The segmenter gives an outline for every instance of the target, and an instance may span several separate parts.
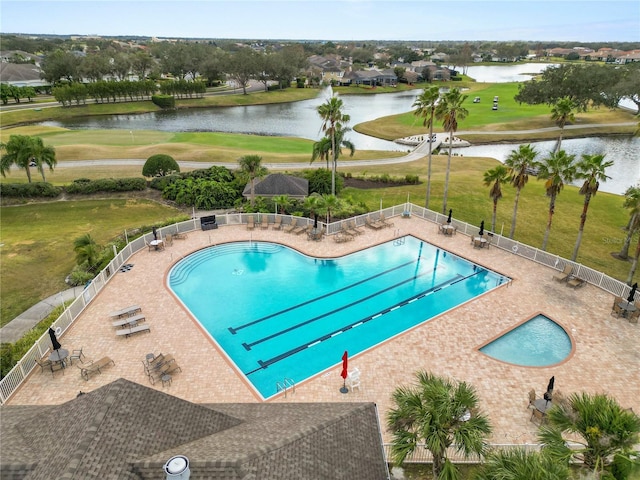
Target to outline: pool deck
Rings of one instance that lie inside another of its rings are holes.
[[[624,407],[640,413],[640,326],[610,315],[613,296],[591,285],[573,289],[552,279],[555,271],[494,247],[487,249],[474,249],[468,236],[460,234],[450,237],[438,234],[437,225],[420,219],[395,217],[394,227],[376,231],[369,229],[350,242],[336,243],[330,236],[319,242],[279,231],[255,229],[249,232],[244,226],[223,226],[216,230],[189,232],[187,240],[177,240],[163,251],[141,251],[128,260],[135,266],[125,273],[118,272],[61,338],[60,343],[68,350],[83,348],[86,355],[95,360],[108,355],[116,364],[85,382],[75,364],[54,376],[37,368],[6,404],[61,404],[76,397],[79,391],[88,392],[121,377],[150,386],[142,365],[147,353],[172,353],[183,371],[174,375],[170,386],[156,381],[155,388],[196,403],[237,402],[258,402],[262,401],[167,288],[165,280],[171,265],[193,251],[215,244],[248,239],[282,243],[309,255],[334,258],[399,236],[409,234],[510,277],[512,281],[350,359],[350,366],[361,370],[361,390],[341,395],[341,352],[336,352],[334,367],[296,386],[295,393],[271,398],[269,402],[315,402],[374,401],[378,407],[385,443],[392,439],[386,429],[386,413],[392,405],[391,395],[396,386],[413,384],[415,372],[422,369],[471,383],[479,393],[481,409],[489,415],[493,430],[491,443],[535,443],[537,426],[530,422],[531,411],[527,409],[529,390],[534,389],[541,397],[551,376],[555,376],[555,387],[565,395],[575,392],[608,393]],[[510,365],[485,356],[477,348],[538,313],[543,313],[564,327],[574,342],[574,351],[566,361],[556,366],[537,368]],[[140,305],[151,331],[126,338],[116,336],[108,313],[133,304]],[[233,306],[220,297],[215,302],[220,315]],[[211,282],[223,281],[218,274],[212,273]],[[299,283],[288,288],[304,288],[304,278]]]

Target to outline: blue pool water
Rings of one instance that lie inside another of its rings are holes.
[[[481,352],[499,360],[517,365],[542,367],[556,364],[566,359],[572,350],[572,343],[570,337],[562,327],[544,315],[540,314],[527,321],[486,345],[480,348]]]
[[[504,283],[510,279],[409,236],[335,259],[320,259],[309,257],[282,245],[264,242],[239,242],[210,247],[194,253],[177,263],[169,273],[169,286],[264,399],[276,394],[276,383],[288,378],[298,383],[338,363],[345,349],[352,356]]]

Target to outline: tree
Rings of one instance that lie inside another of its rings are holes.
[[[497,214],[497,205],[499,200],[502,196],[501,186],[509,182],[509,169],[503,165],[498,165],[484,173],[484,186],[491,186],[489,196],[493,199],[492,229],[495,233],[496,218]]]
[[[573,122],[575,119],[573,111],[575,107],[572,100],[568,97],[564,97],[556,102],[551,109],[551,118],[560,129],[560,135],[556,144],[555,152],[559,151],[561,147],[561,143],[563,135],[563,130],[567,122]]]
[[[413,114],[423,119],[423,126],[429,126],[429,142],[433,137],[433,123],[436,107],[440,96],[439,87],[435,86],[429,88],[425,88],[421,94],[416,99],[412,106],[417,108],[416,109]],[[432,157],[432,149],[430,145],[428,156],[428,164],[427,181],[425,207],[427,210],[429,208],[431,181]]]
[[[44,167],[48,166],[50,171],[53,171],[53,167],[57,164],[55,149],[51,146],[45,146],[41,137],[30,137],[30,163],[35,162],[37,170],[39,171],[42,177],[43,181],[46,181]]]
[[[341,203],[337,196],[333,194],[329,195],[323,194],[318,202],[318,206],[319,210],[325,213],[327,220],[327,224],[331,222],[331,213],[336,211],[340,206]]]
[[[249,178],[251,188],[250,199],[251,206],[253,206],[255,201],[255,178],[263,176],[266,174],[266,168],[262,167],[261,163],[262,161],[262,157],[258,155],[246,155],[238,159],[242,172],[247,174]]]
[[[570,476],[570,471],[567,465],[554,460],[549,456],[537,451],[528,452],[522,448],[518,448],[511,450],[499,450],[491,452],[485,459],[483,464],[474,476],[474,480],[568,480]]]
[[[62,79],[64,79],[69,82],[73,82],[79,78],[79,71],[80,61],[78,57],[72,53],[61,50],[56,50],[45,57],[42,63],[41,68],[42,72],[41,77],[54,86]]]
[[[312,163],[317,159],[326,161],[326,167],[329,171],[329,161],[331,149],[331,139],[327,137],[324,137],[318,141],[313,143],[312,157],[311,158],[310,163]]]
[[[640,417],[630,410],[622,408],[616,401],[605,394],[582,394],[573,394],[566,400],[555,405],[546,412],[547,424],[540,428],[538,436],[543,446],[543,451],[556,461],[560,461],[568,465],[571,460],[581,461],[588,468],[599,474],[611,469],[616,457],[620,459],[629,459],[635,446],[640,440]],[[579,445],[579,449],[568,446],[570,442]]]
[[[146,177],[160,177],[169,175],[180,172],[180,168],[177,162],[171,156],[164,154],[156,154],[148,158],[143,167],[142,175]]]
[[[465,382],[460,382],[436,376],[424,371],[416,372],[417,385],[410,387],[399,387],[392,393],[393,408],[387,413],[387,425],[392,434],[391,454],[394,463],[402,464],[408,455],[416,449],[419,443],[424,442],[426,449],[430,451],[433,457],[433,477],[438,479],[445,470],[453,480],[459,477],[459,472],[447,457],[448,448],[453,445],[467,457],[473,454],[482,455],[486,449],[486,439],[492,431],[486,416],[478,412],[479,400],[474,388]]]
[[[458,88],[453,88],[442,97],[440,102],[436,105],[435,115],[437,119],[442,121],[443,129],[449,133],[449,142],[448,157],[445,180],[443,199],[443,206],[442,213],[445,214],[447,210],[448,185],[449,181],[451,158],[451,146],[453,142],[453,133],[457,131],[459,120],[463,120],[468,116],[468,111],[462,105],[468,96],[462,94]]]
[[[94,270],[100,256],[100,248],[90,234],[88,233],[74,240],[74,250],[76,253],[76,261],[78,265],[86,263],[88,267],[87,270],[91,271]]]
[[[555,204],[557,196],[563,188],[565,183],[569,183],[573,180],[575,172],[574,160],[576,156],[567,154],[563,149],[557,152],[553,152],[541,162],[537,164],[538,168],[538,180],[545,180],[545,186],[546,194],[550,199],[548,220],[541,249],[545,252],[552,224],[553,216],[555,212]]]
[[[613,165],[612,161],[604,161],[605,154],[596,154],[594,155],[582,154],[582,160],[576,164],[576,170],[575,179],[584,180],[579,192],[584,198],[583,208],[578,235],[571,258],[572,262],[576,260],[581,242],[591,197],[596,195],[601,181],[606,181],[609,177],[605,174],[605,170]]]
[[[323,207],[324,202],[322,197],[318,193],[314,193],[305,198],[303,205],[304,207],[309,213],[310,218],[313,217],[315,221],[318,213]]]
[[[31,183],[31,177],[30,166],[32,154],[32,144],[31,137],[22,135],[11,135],[8,142],[2,146],[5,152],[0,159],[0,171],[3,177],[6,177],[6,173],[10,170],[11,166],[15,164],[20,169],[25,169],[28,178],[28,182]]]
[[[148,52],[142,51],[137,51],[133,56],[131,60],[131,68],[134,74],[138,76],[138,80],[140,81],[144,80],[151,71],[155,63],[154,59]]]
[[[286,214],[287,210],[291,205],[291,199],[288,195],[284,194],[286,195],[280,195],[273,197],[273,200],[276,205],[278,209],[280,214]]]
[[[627,234],[623,243],[621,250],[617,256],[621,259],[628,259],[628,252],[633,234],[640,228],[640,184],[629,188],[624,192],[625,200],[623,204],[623,208],[630,210],[630,219],[627,228]]]
[[[638,237],[638,241],[635,254],[632,263],[627,279],[627,280],[626,284],[631,285],[633,278],[635,274],[640,257],[640,234]]]
[[[332,167],[332,188],[331,192],[334,196],[336,192],[335,185],[335,180],[337,165],[337,161],[339,154],[339,145],[343,140],[342,136],[347,127],[345,126],[350,120],[350,116],[342,113],[343,103],[335,94],[323,104],[317,107],[317,111],[323,121],[321,129],[327,137],[331,139]]]
[[[248,94],[246,89],[251,79],[256,77],[260,72],[262,63],[260,59],[261,55],[253,51],[251,48],[243,47],[228,58],[226,69],[229,75],[238,85],[243,90],[243,94]]]
[[[535,165],[535,158],[538,152],[528,144],[526,145],[520,145],[518,149],[511,152],[505,160],[505,164],[509,169],[511,185],[516,188],[516,192],[513,211],[509,238],[513,238],[515,233],[518,204],[521,191],[528,181],[530,169]]]

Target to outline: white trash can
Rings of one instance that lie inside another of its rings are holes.
[[[187,457],[180,455],[170,458],[164,466],[164,470],[166,474],[166,480],[187,480],[190,478],[189,461]]]

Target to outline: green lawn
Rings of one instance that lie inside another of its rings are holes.
[[[98,244],[104,245],[119,235],[124,235],[124,229],[132,229],[166,222],[183,217],[178,210],[144,199],[113,199],[41,203],[12,207],[0,207],[0,215],[2,219],[0,259],[0,288],[2,295],[0,325],[4,325],[38,301],[69,287],[64,282],[65,277],[69,274],[75,263],[73,244],[74,239],[86,233],[91,234]]]

